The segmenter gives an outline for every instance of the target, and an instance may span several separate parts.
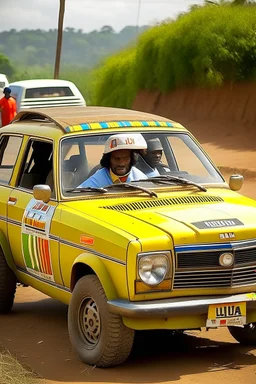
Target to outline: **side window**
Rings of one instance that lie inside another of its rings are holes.
[[[8,184],[11,178],[13,170],[19,153],[22,141],[22,137],[12,136],[3,136],[0,143],[0,183]]]
[[[33,189],[33,186],[37,184],[46,184],[50,185],[51,189],[54,190],[53,179],[53,147],[52,143],[41,141],[31,140],[28,145],[19,181],[18,186],[28,189]]]

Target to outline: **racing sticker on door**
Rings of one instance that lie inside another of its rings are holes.
[[[27,270],[32,274],[51,281],[54,281],[51,259],[49,237],[50,227],[55,208],[50,205],[34,199],[32,199],[27,206],[22,219],[22,240],[23,256]]]

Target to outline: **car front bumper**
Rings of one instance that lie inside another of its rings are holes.
[[[108,301],[108,307],[110,312],[126,317],[133,318],[147,318],[151,317],[158,318],[160,317],[165,318],[172,316],[207,315],[209,305],[216,304],[229,304],[241,302],[246,302],[247,311],[256,310],[256,292],[251,293],[223,296],[191,297],[187,297],[166,299],[150,301],[132,302],[127,300],[117,299]]]

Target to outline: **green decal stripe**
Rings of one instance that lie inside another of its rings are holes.
[[[32,269],[32,262],[29,251],[29,245],[28,243],[29,239],[29,235],[25,234],[22,234],[22,242],[24,258],[25,259],[25,263],[27,267]]]

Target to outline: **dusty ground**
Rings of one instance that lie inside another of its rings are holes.
[[[29,366],[46,379],[48,383],[138,383],[169,383],[178,381],[182,384],[213,384],[217,382],[237,384],[256,384],[256,348],[242,347],[231,337],[226,329],[198,332],[194,331],[176,338],[163,334],[146,333],[140,336],[136,343],[130,359],[121,366],[105,370],[89,367],[81,363],[72,351],[67,332],[67,307],[35,291],[31,288],[18,288],[13,314],[0,317],[0,338],[2,345],[6,348],[24,364]]]
[[[226,329],[187,333],[176,338],[172,338],[167,334],[144,333],[137,339],[131,356],[127,362],[121,366],[105,370],[89,367],[81,363],[72,351],[67,332],[67,307],[29,288],[18,287],[13,314],[0,317],[0,339],[2,346],[6,348],[24,364],[32,368],[50,383],[158,383],[169,383],[178,381],[182,384],[215,384],[216,382],[238,384],[256,384],[256,348],[242,347],[231,337]],[[255,126],[256,114],[247,112],[247,107],[251,104],[254,93],[250,90],[251,99],[247,96],[241,101],[242,94],[236,95],[234,104],[227,103],[222,112],[225,116],[225,107],[229,114],[228,119],[214,119],[213,115],[208,119],[198,113],[198,93],[190,95],[191,104],[186,113],[181,111],[187,98],[185,94],[159,100],[158,95],[142,95],[135,103],[134,108],[154,112],[171,117],[187,126],[199,140],[215,162],[222,170],[227,181],[230,174],[237,172],[244,174],[245,180],[241,193],[256,199],[256,183]],[[219,96],[201,95],[203,112],[210,114],[210,110],[220,112],[217,101]],[[238,110],[238,103],[245,104]],[[226,97],[219,99],[225,104]],[[230,97],[228,89],[225,96]],[[212,108],[207,110],[208,103]],[[254,111],[255,102],[252,107]]]

